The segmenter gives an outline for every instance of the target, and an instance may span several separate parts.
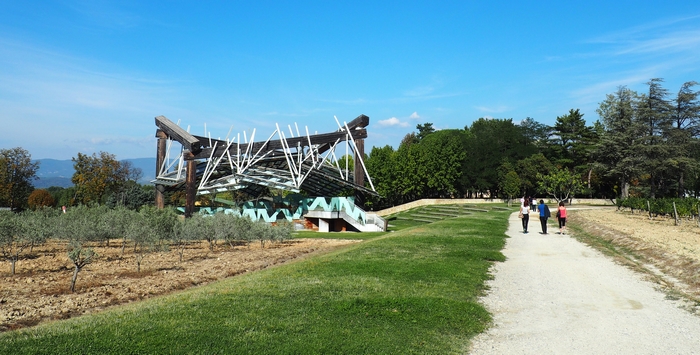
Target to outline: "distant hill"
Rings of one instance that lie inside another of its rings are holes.
[[[58,177],[71,178],[74,172],[73,163],[71,160],[42,159],[41,159],[34,161],[39,163],[39,168],[36,175],[40,178],[49,177]]]
[[[135,159],[125,159],[126,161],[130,161],[133,165],[133,166],[141,169],[143,173],[143,176],[139,183],[144,184],[150,184],[151,181],[155,179],[156,173],[156,158],[137,158]]]
[[[34,183],[35,188],[47,188],[52,186],[67,187],[73,186],[71,179],[75,171],[72,160],[40,159],[34,161],[39,163],[39,168],[37,172],[38,179]],[[151,180],[155,179],[155,158],[139,158],[135,159],[124,159],[130,161],[134,167],[142,169],[143,176],[138,182],[142,184],[150,184]]]
[[[44,178],[39,178],[33,182],[34,187],[40,189],[45,189],[53,186],[58,187],[67,188],[73,186],[71,178],[59,177],[42,177]]]

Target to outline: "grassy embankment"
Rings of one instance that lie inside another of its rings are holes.
[[[35,328],[0,334],[0,353],[22,354],[91,353],[99,354],[154,353],[252,353],[256,354],[427,353],[440,354],[461,352],[473,335],[483,331],[490,321],[490,315],[476,300],[482,294],[490,263],[505,260],[500,251],[505,243],[508,211],[494,209],[488,212],[408,227],[412,222],[392,220],[408,228],[392,233],[386,233],[342,250],[262,271],[239,276],[209,285],[95,314],[39,326]]]

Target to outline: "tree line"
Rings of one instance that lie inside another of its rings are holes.
[[[33,185],[40,162],[32,161],[30,153],[21,147],[16,147],[9,149],[0,149],[0,206],[5,206],[15,211],[45,207],[88,205],[106,205],[111,207],[122,206],[135,210],[144,205],[152,205],[155,197],[155,188],[151,185],[142,185],[137,182],[142,176],[142,170],[135,167],[128,161],[118,161],[114,155],[106,152],[94,153],[90,155],[80,153],[72,159],[75,171],[71,179],[74,185],[68,188],[52,186],[47,189],[35,189]]]
[[[417,124],[417,132],[406,135],[396,150],[392,146],[373,147],[366,161],[367,169],[382,199],[370,199],[373,208],[377,209],[425,198],[512,198],[516,196],[546,196],[561,200],[576,196],[595,198],[662,197],[700,197],[700,105],[696,81],[685,82],[674,96],[662,86],[663,80],[656,78],[646,83],[648,89],[640,94],[624,86],[602,100],[597,110],[600,119],[588,125],[579,109],[573,109],[558,118],[552,126],[542,124],[529,117],[517,123],[510,119],[479,119],[463,129],[434,130],[431,123]]]

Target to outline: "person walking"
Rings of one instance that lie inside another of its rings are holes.
[[[530,203],[529,198],[524,200],[520,207],[520,211],[523,230],[523,233],[527,234],[528,232],[529,215]]]
[[[561,201],[558,208],[557,215],[558,220],[559,224],[559,234],[563,234],[566,230],[566,221],[567,213],[564,202],[562,201]]]
[[[540,219],[542,232],[540,233],[544,234],[548,234],[547,231],[547,219],[551,216],[550,211],[547,205],[545,204],[543,199],[540,199],[538,208]]]

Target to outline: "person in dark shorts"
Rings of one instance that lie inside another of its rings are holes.
[[[559,204],[557,215],[558,220],[559,224],[559,234],[563,234],[566,230],[566,224],[567,212],[563,202],[562,200]]]
[[[550,211],[547,205],[545,204],[543,199],[542,198],[539,202],[538,208],[540,219],[542,231],[541,233],[543,234],[547,234],[547,221],[550,216],[551,216]]]
[[[530,204],[529,202],[529,198],[524,200],[522,205],[520,207],[520,214],[522,215],[522,219],[523,233],[528,233],[529,213],[529,208]]]

